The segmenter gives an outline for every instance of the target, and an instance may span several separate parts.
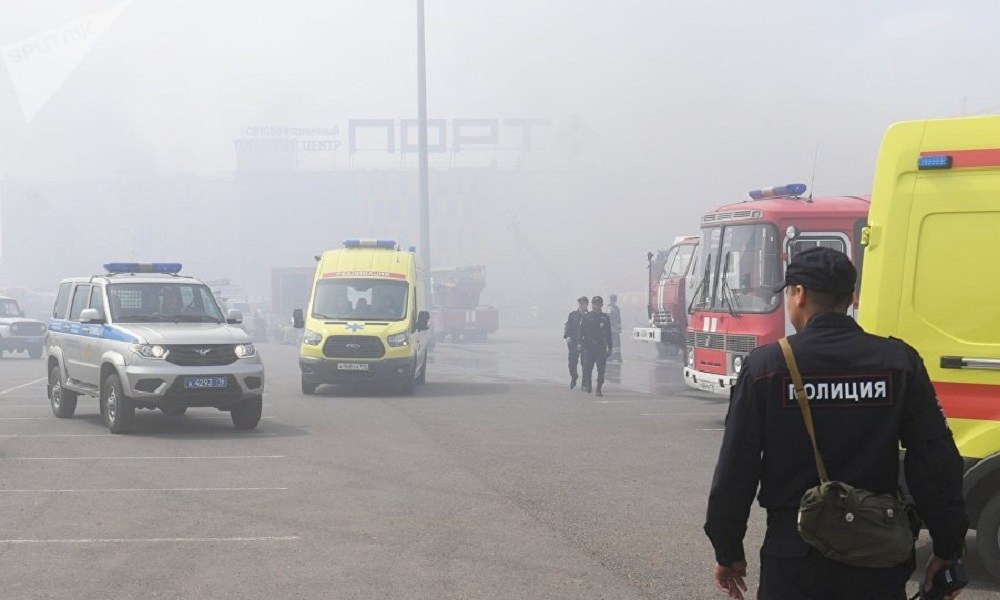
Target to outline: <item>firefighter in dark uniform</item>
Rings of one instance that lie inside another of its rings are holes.
[[[601,296],[594,296],[591,300],[591,311],[584,315],[580,325],[579,341],[583,360],[583,378],[582,391],[592,392],[592,375],[595,364],[597,368],[597,383],[596,396],[603,396],[602,389],[605,377],[606,361],[611,354],[612,344],[611,322],[607,314],[603,312],[603,300]]]
[[[832,478],[880,494],[898,491],[899,445],[905,448],[904,469],[908,487],[933,542],[933,552],[924,572],[925,582],[960,557],[968,525],[962,493],[963,465],[919,353],[900,340],[867,334],[845,313],[852,304],[857,272],[846,255],[828,248],[812,248],[797,254],[787,269],[784,283],[774,293],[784,293],[789,320],[798,333],[788,337],[809,396],[819,449]],[[798,504],[806,490],[819,483],[809,436],[790,385],[790,375],[778,343],[772,343],[750,352],[733,387],[721,449],[709,496],[705,530],[716,552],[715,584],[732,598],[744,598],[747,564],[742,544],[754,495],[767,511],[767,528],[761,551],[759,598],[766,600],[823,599],[906,599],[905,585],[915,566],[914,557],[892,568],[863,568],[844,565],[826,558],[800,538],[796,524]]]
[[[570,389],[575,388],[578,380],[578,366],[581,362],[579,339],[580,323],[583,317],[588,311],[588,299],[585,295],[578,298],[578,309],[569,313],[564,328],[564,338],[567,342],[568,356],[568,366],[571,379],[570,384]]]
[[[610,320],[612,333],[612,351],[608,361],[614,363],[618,363],[622,362],[621,347],[621,340],[622,322],[620,309],[617,305],[617,294],[610,294],[609,301],[608,315]]]

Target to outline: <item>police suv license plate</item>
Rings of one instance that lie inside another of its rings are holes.
[[[228,381],[226,377],[185,377],[183,384],[185,389],[213,389],[226,388],[228,385]]]
[[[337,363],[337,370],[354,371],[366,371],[369,369],[369,365],[366,363]]]

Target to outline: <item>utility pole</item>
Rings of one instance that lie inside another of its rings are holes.
[[[417,65],[418,87],[418,145],[420,212],[420,247],[418,251],[424,255],[425,280],[423,284],[429,301],[433,302],[430,285],[431,254],[430,237],[428,166],[426,79],[425,47],[424,0],[417,0]]]

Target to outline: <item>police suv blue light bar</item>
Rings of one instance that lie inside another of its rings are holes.
[[[353,238],[345,240],[343,244],[345,248],[367,248],[396,249],[397,244],[394,240],[384,239],[361,239]]]
[[[806,192],[807,186],[801,183],[786,184],[788,185],[750,191],[749,194],[752,199],[757,200],[768,198],[789,197],[797,197],[802,195]]]
[[[948,169],[952,168],[953,162],[952,156],[948,155],[930,155],[926,156],[921,156],[918,160],[918,170],[935,170]]]
[[[115,274],[149,273],[164,274],[178,274],[182,269],[182,264],[178,263],[108,263],[103,266],[108,273]]]

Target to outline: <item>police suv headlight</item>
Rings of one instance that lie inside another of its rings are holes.
[[[687,363],[689,367],[693,367],[695,362],[695,353],[693,348],[688,350],[687,357]]]
[[[161,360],[165,359],[169,355],[169,350],[163,346],[159,345],[139,344],[134,344],[130,347],[133,352],[146,359]]]
[[[254,344],[239,344],[234,347],[234,352],[237,357],[241,359],[246,358],[250,358],[256,356],[256,350]]]
[[[742,356],[736,356],[733,360],[733,369],[734,373],[739,374],[742,368],[744,360]]]
[[[395,347],[399,347],[408,345],[409,339],[408,333],[402,333],[391,335],[386,338],[389,346]]]
[[[307,345],[314,346],[318,345],[322,339],[322,335],[319,333],[311,330],[305,329],[303,336],[303,344]]]

